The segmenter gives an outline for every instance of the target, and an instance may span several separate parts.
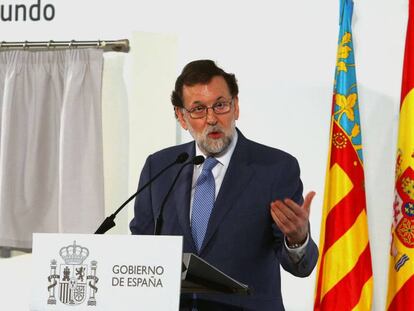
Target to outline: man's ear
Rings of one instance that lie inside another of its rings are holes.
[[[188,128],[186,121],[185,121],[182,109],[179,107],[175,107],[175,112],[177,119],[181,126],[184,130],[187,130]]]
[[[238,96],[235,96],[233,100],[234,100],[234,112],[235,120],[238,120],[239,116],[239,103]]]

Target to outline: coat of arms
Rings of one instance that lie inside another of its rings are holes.
[[[89,250],[85,247],[76,244],[75,240],[73,244],[61,248],[59,252],[60,257],[63,259],[64,263],[59,265],[59,273],[57,273],[58,265],[57,261],[55,259],[51,260],[50,269],[50,274],[48,278],[49,283],[48,288],[49,295],[47,304],[56,304],[56,291],[60,301],[64,304],[69,305],[78,305],[83,303],[88,296],[87,305],[90,306],[96,306],[96,302],[95,295],[97,291],[96,283],[99,281],[96,275],[97,265],[97,261],[91,261],[89,265],[84,263],[89,255]]]

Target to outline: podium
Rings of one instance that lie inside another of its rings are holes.
[[[30,310],[57,311],[106,311],[113,310],[134,311],[138,309],[152,311],[179,311],[180,294],[203,293],[216,293],[249,295],[249,289],[247,285],[240,283],[194,254],[182,253],[182,236],[145,236],[58,234],[34,234],[33,241],[32,270],[32,284]],[[31,284],[26,279],[25,284]]]
[[[183,253],[183,261],[182,268],[183,268],[181,284],[181,293],[221,293],[234,294],[249,295],[250,291],[248,286],[236,280],[225,274],[196,255],[192,253]]]

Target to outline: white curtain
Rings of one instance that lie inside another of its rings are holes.
[[[102,139],[101,92],[103,59],[102,50],[86,49],[57,51],[9,51],[0,53],[0,246],[31,248],[32,232],[62,232],[93,233],[104,217],[104,195]]]

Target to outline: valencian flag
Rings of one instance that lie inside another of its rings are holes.
[[[392,240],[391,245],[390,254],[387,307],[388,310],[412,310],[414,303],[414,188],[414,54],[414,2],[409,0],[409,14],[406,38],[400,109],[398,144],[396,162],[395,192],[393,208]]]
[[[331,120],[330,137],[330,144],[326,178],[322,221],[319,250],[320,254],[318,265],[314,310],[328,311],[357,310],[371,310],[373,281],[371,257],[368,233],[364,179],[364,174],[360,120],[351,25],[353,6],[352,0],[340,0],[340,25]]]

